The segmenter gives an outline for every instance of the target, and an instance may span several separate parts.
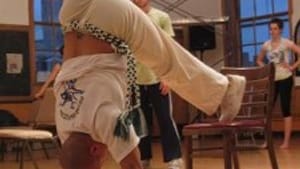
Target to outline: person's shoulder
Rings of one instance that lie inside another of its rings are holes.
[[[291,40],[286,38],[282,38],[282,41],[285,45],[290,46],[294,44],[295,43]]]
[[[164,17],[169,17],[168,13],[165,12],[157,8],[151,7],[150,13],[155,14],[153,15],[158,15]]]
[[[282,41],[285,43],[295,43],[293,41],[287,38],[282,38]]]
[[[271,40],[268,40],[264,42],[262,46],[265,48],[271,45]]]

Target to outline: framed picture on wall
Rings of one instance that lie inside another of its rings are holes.
[[[297,25],[296,23],[294,38],[296,46],[297,44],[300,48],[300,20],[298,20]],[[296,76],[300,76],[300,65],[296,71]],[[295,58],[296,60],[300,59],[300,57],[296,52],[295,54]]]
[[[8,102],[12,102],[21,101],[19,102],[27,101],[31,101],[32,99],[31,95],[32,85],[31,67],[32,63],[30,55],[30,41],[29,31],[27,28],[19,27],[5,27],[0,29],[0,82],[0,103]]]

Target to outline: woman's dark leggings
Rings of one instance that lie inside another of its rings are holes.
[[[274,104],[276,100],[278,95],[280,96],[280,101],[281,109],[283,117],[287,117],[291,116],[291,104],[292,94],[293,80],[293,76],[291,76],[285,79],[276,81],[275,84],[274,102]]]

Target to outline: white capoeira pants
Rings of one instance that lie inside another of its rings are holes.
[[[136,59],[143,64],[151,68],[159,78],[168,84],[170,88],[190,103],[210,115],[216,112],[226,93],[229,82],[226,76],[222,75],[200,61],[196,58],[162,30],[155,25],[146,14],[129,0],[64,0],[60,13],[60,22],[66,29],[73,20],[79,20],[79,24],[77,25],[80,29],[84,29],[85,23],[90,24],[121,39],[126,42]],[[88,30],[82,30],[84,33]]]
[[[126,43],[137,60],[152,69],[158,77],[169,85],[171,89],[189,102],[209,115],[214,114],[222,102],[230,85],[227,77],[214,70],[203,63],[196,58],[167,35],[151,21],[147,15],[137,7],[129,0],[64,0],[62,8],[60,12],[60,23],[66,28],[65,31],[72,30],[69,26],[72,21],[78,20],[79,22],[77,26],[79,31],[95,35],[93,31],[84,30],[86,24],[92,25],[121,39]],[[65,140],[70,132],[75,131],[88,133],[97,141],[110,145],[110,151],[115,159],[119,161],[137,144],[138,138],[131,127],[130,141],[125,141],[120,138],[113,136],[113,132],[117,118],[124,109],[125,99],[124,95],[125,91],[124,67],[118,67],[113,56],[97,55],[99,56],[83,56],[66,61],[63,66],[55,85],[56,94],[58,99],[57,108],[57,117],[58,131],[62,139]],[[75,82],[75,89],[72,89],[73,85]],[[69,81],[73,79],[77,79],[77,81]],[[72,93],[75,92],[75,100]],[[100,92],[106,94],[101,96]]]
[[[130,129],[129,140],[125,140],[120,137],[114,136],[114,130],[116,125],[117,119],[124,110],[125,106],[126,78],[125,76],[126,66],[125,58],[124,58],[116,54],[95,54],[97,55],[84,56],[80,56],[68,60],[63,63],[61,70],[55,82],[54,89],[57,101],[56,106],[56,123],[59,137],[63,143],[69,136],[71,132],[80,132],[88,134],[96,141],[107,145],[109,151],[114,159],[119,162],[138,145],[139,140],[131,124]]]

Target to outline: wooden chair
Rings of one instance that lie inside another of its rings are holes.
[[[59,145],[57,137],[55,133],[51,132],[52,128],[55,128],[54,121],[54,106],[55,100],[52,89],[48,89],[43,99],[37,103],[36,101],[33,106],[38,112],[32,112],[31,116],[35,116],[34,120],[28,126],[6,127],[0,128],[0,140],[13,140],[20,143],[20,154],[19,165],[19,169],[23,169],[24,155],[25,150],[29,151],[29,155],[33,162],[35,169],[39,168],[33,156],[32,150],[31,143],[41,143],[43,149],[48,159],[48,154],[44,145],[45,142],[51,142],[59,149]],[[46,129],[42,127],[47,126]],[[49,132],[49,126],[51,129]]]
[[[35,129],[48,131],[52,133],[53,137],[57,139],[57,143],[59,143],[56,130],[55,121],[55,97],[52,88],[47,88],[45,92],[44,96],[42,99],[36,100],[33,102],[32,107],[33,111],[32,112],[33,120],[31,123],[32,128]],[[47,159],[51,158],[50,157],[47,150],[46,145],[47,141],[45,142],[40,142]],[[50,139],[48,142],[53,143]]]
[[[186,169],[193,169],[193,157],[195,157],[196,152],[202,150],[193,148],[192,135],[200,135],[211,131],[215,132],[217,131],[221,133],[223,137],[223,143],[224,169],[232,169],[232,159],[234,162],[234,169],[240,169],[237,152],[241,148],[236,146],[236,143],[234,137],[236,133],[260,129],[264,130],[267,145],[266,146],[270,158],[272,169],[278,169],[278,166],[274,150],[273,144],[271,124],[272,120],[272,116],[274,81],[274,64],[269,64],[262,67],[256,67],[238,68],[228,67],[222,68],[221,72],[224,74],[236,74],[244,76],[247,78],[246,89],[241,108],[241,113],[247,108],[247,112],[251,111],[250,115],[245,118],[235,118],[232,122],[222,123],[217,121],[205,123],[197,123],[185,125],[183,129],[184,143],[184,156],[186,167]]]
[[[3,127],[13,127],[20,126],[22,124],[19,120],[11,111],[4,109],[0,109],[0,128]],[[0,139],[0,161],[3,161],[4,159],[4,155],[7,150],[7,145],[4,141]]]

